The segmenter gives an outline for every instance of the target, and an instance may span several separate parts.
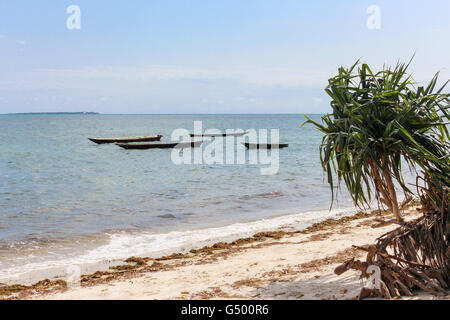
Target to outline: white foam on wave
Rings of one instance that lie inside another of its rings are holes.
[[[72,257],[64,257],[47,261],[24,264],[0,270],[0,280],[5,282],[24,281],[35,278],[32,274],[45,274],[45,270],[49,270],[48,277],[65,276],[63,271],[72,266],[80,266],[91,264],[100,263],[104,265],[115,260],[122,260],[132,256],[156,257],[177,252],[183,252],[221,241],[229,241],[243,237],[247,237],[259,232],[292,229],[299,230],[331,217],[338,217],[352,215],[357,210],[353,208],[305,212],[292,215],[286,215],[244,223],[237,223],[221,227],[182,231],[177,231],[159,234],[145,232],[134,234],[125,232],[110,234],[108,243],[93,249],[84,254]]]

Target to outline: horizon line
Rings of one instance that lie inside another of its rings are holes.
[[[313,115],[321,115],[326,113],[303,112],[299,113],[94,113],[72,112],[23,112],[19,113],[0,113],[1,116],[10,115],[70,115],[87,115],[85,116],[114,115],[175,115],[173,116],[180,115],[302,115],[306,114]]]

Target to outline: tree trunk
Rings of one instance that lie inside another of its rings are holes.
[[[404,221],[400,214],[399,206],[398,204],[397,197],[394,184],[393,183],[390,173],[388,170],[386,165],[385,164],[383,171],[383,176],[384,176],[388,191],[389,191],[391,204],[392,204],[392,210],[395,217],[398,223],[403,223]]]
[[[377,194],[377,198],[381,194],[380,200],[382,204],[386,205],[391,212],[393,209],[388,192],[381,178],[378,170],[374,164],[372,160],[369,161],[372,177],[374,181]]]

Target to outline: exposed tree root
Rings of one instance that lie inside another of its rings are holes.
[[[379,283],[373,288],[364,288],[360,294],[360,299],[375,295],[390,299],[402,296],[414,296],[414,291],[421,289],[435,296],[441,296],[446,294],[446,289],[450,288],[450,251],[448,241],[445,236],[444,224],[440,213],[424,216],[414,221],[409,222],[377,239],[377,244],[365,248],[357,247],[359,249],[368,252],[366,262],[353,259],[346,262],[335,269],[335,273],[339,275],[350,269],[362,271],[361,278],[374,278],[368,271],[369,266],[377,266],[380,270],[380,279],[374,279],[374,284]]]

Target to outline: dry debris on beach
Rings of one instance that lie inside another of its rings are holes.
[[[355,299],[365,284],[357,271],[349,271],[343,276],[334,275],[334,269],[350,259],[362,257],[364,252],[352,246],[365,246],[387,232],[395,229],[398,225],[388,224],[380,226],[380,221],[386,221],[385,212],[376,211],[369,214],[360,212],[354,216],[338,219],[329,219],[303,230],[288,232],[281,231],[260,233],[248,238],[239,239],[229,243],[218,243],[214,245],[155,259],[131,257],[121,265],[112,268],[108,271],[101,271],[81,277],[81,284],[73,287],[61,281],[47,282],[46,286],[38,285],[26,287],[0,287],[2,298],[17,299]],[[410,220],[420,216],[414,209],[409,209],[405,217]]]

